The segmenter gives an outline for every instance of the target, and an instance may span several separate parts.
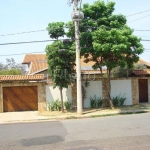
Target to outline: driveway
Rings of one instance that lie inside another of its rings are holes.
[[[31,121],[44,120],[50,118],[45,116],[40,116],[38,115],[38,111],[24,111],[22,112],[10,112],[0,113],[0,123],[7,123],[11,122],[10,123],[14,122],[18,122]]]

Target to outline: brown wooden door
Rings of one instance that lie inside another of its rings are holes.
[[[37,86],[18,86],[16,87],[3,87],[3,106],[4,112],[23,111],[29,111],[38,110],[38,101],[37,90]]]
[[[139,101],[140,103],[144,102],[148,102],[148,80],[146,79],[139,79]]]

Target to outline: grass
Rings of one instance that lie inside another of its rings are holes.
[[[140,105],[126,106],[125,106],[117,108],[117,107],[113,110],[110,108],[105,108],[89,109],[83,109],[83,115],[81,116],[77,116],[77,110],[72,110],[66,111],[66,109],[64,113],[63,113],[60,111],[51,111],[53,112],[47,111],[39,112],[39,115],[43,116],[47,116],[55,118],[55,117],[68,119],[75,119],[79,118],[90,117],[94,118],[96,117],[111,116],[122,115],[131,114],[144,113],[148,112],[148,109],[150,109],[150,106],[143,105],[139,104]],[[138,111],[138,112],[136,111],[137,109]]]

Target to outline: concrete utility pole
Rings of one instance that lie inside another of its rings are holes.
[[[82,92],[81,77],[81,70],[80,55],[80,49],[79,34],[79,20],[81,20],[80,15],[80,14],[84,14],[81,12],[80,12],[77,10],[78,6],[78,1],[80,0],[74,0],[74,19],[73,19],[75,24],[75,36],[76,52],[76,69],[77,79],[76,77],[77,85],[77,113],[78,115],[82,115],[83,112],[82,107]],[[73,15],[71,16],[73,17]],[[77,12],[79,13],[76,13]]]

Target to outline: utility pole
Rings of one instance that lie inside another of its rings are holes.
[[[78,11],[78,1],[80,0],[74,0],[74,15],[75,19],[72,20],[74,20],[75,28],[75,36],[76,52],[76,69],[77,79],[76,77],[77,85],[77,113],[78,115],[82,115],[83,111],[82,108],[83,110],[82,105],[82,92],[81,77],[81,69],[80,54],[80,44],[79,39],[80,41],[79,36],[79,20],[81,20],[80,17],[81,14],[83,14],[82,12]],[[76,13],[77,12],[79,13]]]

